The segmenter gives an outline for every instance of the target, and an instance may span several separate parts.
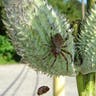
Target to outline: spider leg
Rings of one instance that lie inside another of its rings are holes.
[[[65,54],[61,52],[61,54],[64,58],[66,61],[66,69],[68,72],[68,61],[65,55],[63,55]]]
[[[57,56],[55,56],[55,58],[53,62],[50,67],[53,67],[54,63],[56,62]]]
[[[47,55],[42,58],[44,61],[51,53],[50,51]]]
[[[49,48],[51,47],[47,44],[43,43],[42,45],[47,46]]]
[[[69,47],[67,46],[70,45],[70,43],[66,44],[64,43],[62,47],[63,48]]]
[[[73,61],[72,54],[69,52],[63,49],[61,49],[61,51],[68,54],[69,56],[70,54],[71,61]]]

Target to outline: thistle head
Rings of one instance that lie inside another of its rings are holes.
[[[68,51],[72,56],[73,59],[74,57],[74,46],[72,33],[72,29],[70,29],[70,25],[69,25],[68,21],[65,16],[60,14],[53,10],[53,8],[49,5],[48,4],[46,0],[8,0],[4,0],[4,2],[6,13],[6,19],[4,22],[8,30],[8,32],[7,32],[12,41],[15,48],[18,54],[22,56],[30,65],[31,66],[37,70],[47,73],[51,75],[72,75],[75,73],[74,70],[73,62],[68,54],[64,53],[65,57],[62,57],[60,54],[56,59],[56,61],[53,67],[50,67],[50,64],[54,61],[54,57],[52,53],[51,51],[50,53],[51,45],[51,37],[58,33],[62,36],[62,37],[64,41],[67,36],[69,37],[67,41],[65,42],[67,47],[66,48]],[[68,61],[68,72],[66,69],[66,61],[64,58],[66,57]],[[46,57],[45,59],[43,58]],[[48,55],[49,54],[51,55]]]
[[[78,52],[81,56],[83,60],[82,64],[79,66],[79,71],[84,74],[86,74],[92,72],[96,72],[96,3],[93,8],[86,14],[85,20],[81,22],[81,26],[80,30],[81,28],[81,33],[79,35],[78,40],[78,44],[76,45],[78,45],[77,49],[78,47]]]

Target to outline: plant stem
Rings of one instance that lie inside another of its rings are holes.
[[[85,15],[85,7],[84,0],[82,0],[82,19],[84,19]]]
[[[96,88],[95,75],[95,73],[90,73],[86,75],[79,74],[77,77],[77,85],[79,96],[96,96],[96,90],[95,92]]]
[[[65,82],[65,77],[61,76],[57,77],[54,77],[54,92],[53,96],[64,96],[64,95],[65,90],[64,92],[65,88],[64,89]]]

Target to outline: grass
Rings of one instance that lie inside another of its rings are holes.
[[[3,58],[1,55],[0,57],[0,65],[10,64],[14,64],[18,63],[14,60],[6,60],[6,58]]]

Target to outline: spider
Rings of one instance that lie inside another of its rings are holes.
[[[63,56],[63,57],[66,62],[66,69],[68,72],[68,60],[65,54],[68,54],[70,56],[71,60],[72,61],[73,61],[72,56],[72,54],[63,48],[66,48],[68,46],[64,43],[67,41],[69,36],[67,36],[64,40],[62,37],[60,33],[56,33],[53,37],[51,34],[51,46],[49,46],[51,50],[50,51],[48,55],[43,58],[44,59],[51,54],[53,54],[54,57],[54,61],[52,62],[51,67],[53,67],[54,63],[55,63],[58,56],[59,55]]]

